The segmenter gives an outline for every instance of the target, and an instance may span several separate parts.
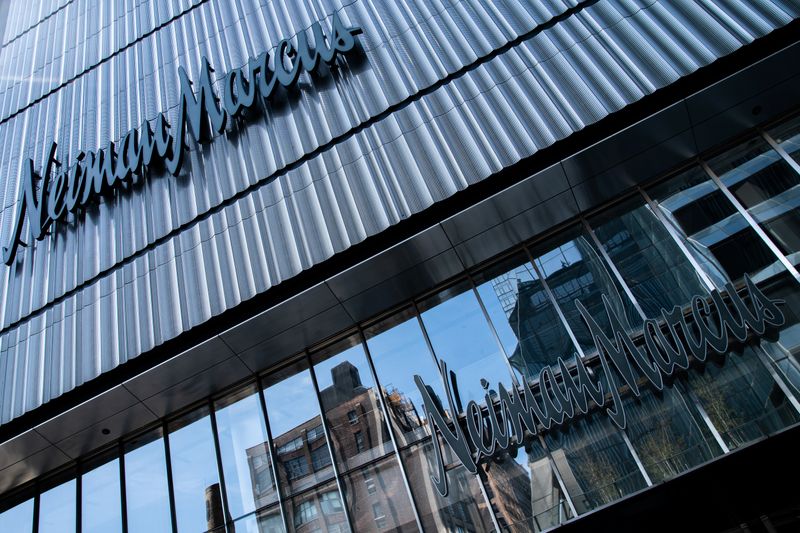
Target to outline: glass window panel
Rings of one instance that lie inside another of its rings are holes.
[[[776,126],[768,131],[768,134],[778,143],[780,147],[790,155],[796,162],[800,163],[800,117],[794,117],[794,118]]]
[[[708,293],[694,268],[662,224],[640,196],[590,221],[598,239],[628,286],[647,317],[658,317],[663,309],[671,309],[676,305],[683,306],[690,302],[692,296]]]
[[[460,531],[479,532],[490,531],[494,529],[489,510],[480,488],[477,477],[468,473],[464,467],[452,459],[449,448],[441,443],[447,470],[449,492],[445,499],[440,496],[430,477],[435,461],[431,438],[408,447],[401,454],[411,489],[423,527],[427,531],[444,531],[453,532]]]
[[[758,221],[785,255],[800,251],[800,176],[762,137],[756,137],[741,144],[710,161],[709,166],[719,175],[720,179],[754,218]]]
[[[30,499],[0,513],[0,531],[11,533],[33,533],[33,508],[34,500]]]
[[[83,475],[81,481],[81,503],[82,507],[81,522],[81,533],[113,533],[122,531],[122,523],[119,461],[115,459]]]
[[[558,470],[577,512],[581,514],[599,506],[607,504],[635,491],[645,488],[646,484],[620,433],[605,413],[596,412],[588,416],[573,421],[562,430],[549,431],[545,436],[545,440]]]
[[[234,522],[234,527],[229,530],[238,533],[284,533],[285,529],[282,516],[277,505],[258,512],[239,519]]]
[[[676,390],[668,388],[658,395],[648,391],[639,398],[628,397],[625,401],[625,409],[628,416],[627,434],[636,452],[653,483],[660,483],[720,455],[722,451],[694,407]]]
[[[76,521],[76,481],[73,479],[40,494],[40,503],[38,533],[67,533],[75,531]]]
[[[440,292],[421,302],[419,306],[422,320],[427,331],[433,349],[438,359],[446,362],[449,370],[455,372],[457,379],[457,393],[463,405],[472,400],[482,403],[485,393],[481,385],[481,380],[485,379],[493,389],[501,382],[507,386],[511,385],[511,373],[502,353],[480,307],[476,296],[467,283],[461,283]]]
[[[350,337],[312,355],[314,370],[319,388],[319,395],[328,426],[342,470],[349,470],[388,453],[393,449],[381,408],[378,390],[375,386],[363,347],[356,338]]]
[[[202,409],[179,421],[170,429],[169,444],[175,502],[175,511],[178,531],[191,533],[208,530],[224,525],[225,515],[222,504],[222,497],[218,473],[215,446],[213,440],[211,421],[206,409]]]
[[[568,504],[559,485],[551,462],[539,440],[534,438],[524,445],[513,451],[515,457],[507,452],[500,456],[494,461],[485,463],[482,467],[485,475],[487,492],[491,500],[501,527],[510,532],[515,532],[541,531],[555,527],[572,517]]]
[[[733,353],[728,355],[722,367],[712,363],[705,365],[704,372],[691,372],[687,374],[689,382],[707,413],[728,447],[733,450],[746,443],[771,434],[778,430],[795,423],[800,419],[782,392],[763,367],[751,347],[746,347],[741,355]]]
[[[594,341],[579,312],[574,300],[579,300],[598,323],[606,332],[610,332],[610,325],[604,307],[601,296],[607,296],[613,309],[623,322],[628,330],[641,325],[641,319],[632,304],[619,289],[608,266],[600,256],[585,236],[577,234],[577,230],[573,230],[564,237],[559,237],[556,241],[540,245],[534,252],[535,262],[563,313],[568,324],[575,335],[582,349],[588,352],[594,350]],[[573,355],[568,345],[567,352],[561,355],[566,358]]]
[[[125,458],[125,479],[128,533],[168,533],[172,532],[164,442],[159,432],[145,436],[138,440],[130,443]]]
[[[333,477],[333,470],[330,460],[325,461],[321,459],[326,454],[330,455],[327,441],[321,428],[322,424],[319,405],[309,370],[305,361],[301,361],[268,376],[265,380],[265,388],[264,393],[270,427],[274,441],[278,480],[285,495],[292,495]]]
[[[257,509],[277,501],[277,493],[275,488],[269,451],[267,434],[259,397],[255,387],[248,387],[242,391],[215,403],[215,414],[228,506],[232,518],[236,519]]]
[[[745,272],[757,278],[759,274],[783,269],[774,255],[701,168],[694,167],[688,171],[673,177],[649,191],[651,197],[656,200],[675,230],[684,240],[689,250],[717,285],[722,286],[726,278],[739,279]]]
[[[786,302],[781,309],[787,321],[777,334],[774,342],[761,341],[760,346],[765,350],[784,379],[794,390],[796,397],[800,391],[800,288],[794,278],[786,272],[771,278],[760,284],[759,288],[771,299],[782,300]]]
[[[544,367],[556,364],[559,356],[568,361],[574,356],[575,347],[546,292],[545,288],[534,269],[525,256],[520,254],[476,276],[477,289],[514,369],[531,380],[538,379],[539,372]]]
[[[287,505],[287,519],[291,531],[302,532],[338,533],[343,532],[349,532],[350,530],[339,493],[335,483],[328,484],[294,497]]]
[[[378,462],[359,469],[344,477],[342,486],[346,504],[353,521],[354,529],[359,532],[380,531],[406,532],[417,531],[417,527],[412,506],[408,496],[396,456],[393,455]]]
[[[421,376],[424,382],[446,406],[446,401],[442,388],[441,378],[432,355],[426,343],[416,315],[409,309],[395,315],[365,330],[368,347],[378,378],[381,383],[388,412],[396,430],[399,446],[403,446],[429,435],[428,427],[424,417],[423,401],[413,378],[415,374]]]

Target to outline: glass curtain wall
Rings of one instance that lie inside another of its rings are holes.
[[[800,274],[796,271],[799,210],[794,198],[800,181],[800,121],[795,119],[753,134],[738,145],[648,187],[543,241],[519,247],[500,259],[306,354],[233,392],[214,398],[149,432],[121,442],[119,457],[81,465],[81,474],[0,512],[0,530],[24,533],[58,531],[229,531],[261,533],[284,531],[541,531],[672,477],[800,421],[797,393],[800,388]],[[526,436],[523,444],[480,464],[478,475],[470,475],[431,429],[414,376],[419,374],[450,424],[456,423],[466,402],[497,398],[498,385],[536,384],[543,369],[573,366],[580,357],[595,377],[603,377],[593,338],[576,300],[607,335],[612,331],[610,315],[633,337],[641,335],[643,321],[731,283],[741,289],[747,273],[770,298],[782,300],[786,324],[763,340],[736,346],[728,353],[674,376],[660,392],[645,384],[639,398],[621,389],[628,423],[622,431],[598,408],[559,427]],[[435,445],[441,446],[450,489],[446,497],[440,496],[432,479]],[[443,363],[453,373],[454,407],[448,402],[441,370]]]

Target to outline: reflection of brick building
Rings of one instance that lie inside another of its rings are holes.
[[[393,449],[377,395],[374,390],[363,385],[357,368],[348,362],[342,362],[331,369],[333,384],[320,391],[320,397],[339,462],[339,474],[345,474],[347,482],[343,485],[355,529],[383,529],[389,524],[407,524],[415,528],[413,510],[405,504],[405,488],[396,463],[375,461]],[[285,498],[296,495],[286,510],[288,522],[298,531],[346,531],[346,517],[334,483],[313,491],[306,490],[333,477],[333,467],[321,416],[316,416],[273,438],[279,479]],[[247,450],[254,495],[261,504],[274,500],[272,474],[267,445],[261,444]]]

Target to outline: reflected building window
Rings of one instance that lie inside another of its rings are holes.
[[[471,474],[453,458],[448,447],[441,443],[447,470],[449,491],[447,497],[440,496],[430,477],[435,461],[431,438],[413,445],[402,451],[401,456],[423,528],[427,531],[455,531],[459,529],[476,533],[493,531],[494,527],[488,506],[481,492],[478,477]]]
[[[249,387],[214,403],[217,430],[229,512],[232,518],[236,519],[257,509],[273,503],[277,501],[277,493],[272,475],[272,468],[266,429],[260,402],[255,387]]]
[[[557,478],[550,459],[540,441],[534,437],[518,448],[505,453],[482,465],[482,474],[485,480],[485,486],[501,528],[510,532],[543,531],[557,526],[573,517],[572,512]]]
[[[611,331],[610,325],[601,296],[606,295],[612,309],[620,318],[626,329],[633,330],[641,325],[642,320],[630,301],[626,298],[617,284],[609,267],[591,243],[588,237],[575,228],[549,242],[544,242],[531,251],[538,270],[544,278],[555,300],[582,349],[588,353],[594,349],[594,341],[575,304],[576,300],[580,301],[595,320],[607,333]]]
[[[726,279],[740,279],[745,272],[758,279],[782,268],[772,252],[742,216],[701,168],[694,167],[650,189],[649,194],[657,202],[665,217],[715,284],[720,287],[724,285]]]
[[[530,381],[536,380],[542,368],[556,364],[559,357],[568,361],[574,356],[575,348],[549,297],[541,280],[525,255],[520,254],[512,257],[475,276],[478,292],[514,369]]]
[[[309,369],[306,361],[300,361],[267,376],[264,380],[265,388],[263,393],[266,405],[268,418],[273,438],[279,479],[284,495],[290,496],[332,478],[334,474],[329,458],[327,463],[320,457],[325,454],[330,455],[327,440],[322,429],[322,422],[319,404]]]
[[[800,181],[800,176],[762,137],[758,136],[741,143],[734,148],[710,160],[708,164],[724,184],[777,245],[783,254],[791,257],[796,265],[800,259]],[[790,138],[786,144],[791,145],[797,132],[789,128],[782,135]]]
[[[393,449],[384,418],[377,389],[374,383],[364,349],[356,337],[350,337],[311,355],[319,390],[319,395],[338,461],[342,470],[347,471],[388,453]]]
[[[342,486],[344,498],[356,532],[380,530],[395,531],[417,531],[414,511],[405,486],[396,456],[392,455],[344,476]],[[381,510],[378,515],[373,514],[377,509]]]
[[[340,496],[335,484],[330,483],[295,496],[287,507],[289,516],[288,520],[294,531],[300,533],[313,532],[330,533],[349,532],[350,528],[342,505]]]
[[[605,414],[600,413],[572,421],[566,428],[548,431],[544,436],[548,448],[577,512],[581,514],[590,510],[618,499],[626,495],[646,487],[646,483],[620,433]]]
[[[376,373],[381,384],[387,409],[394,427],[399,446],[404,446],[417,441],[430,434],[425,418],[421,395],[412,377],[419,374],[432,392],[432,396],[441,400],[445,398],[439,373],[434,359],[427,346],[417,318],[412,309],[406,309],[364,330]]]

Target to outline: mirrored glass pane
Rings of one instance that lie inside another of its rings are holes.
[[[119,461],[115,459],[83,475],[81,481],[81,503],[82,507],[81,522],[81,532],[86,533],[113,533],[122,531],[122,523]]]
[[[287,505],[287,520],[291,530],[300,533],[312,532],[329,533],[342,533],[350,531],[346,516],[339,492],[334,482],[323,486],[294,497]]]
[[[217,466],[215,446],[213,440],[211,422],[208,413],[204,408],[170,426],[169,443],[175,502],[175,511],[178,531],[192,533],[224,526],[225,516]]]
[[[321,403],[342,471],[349,470],[390,452],[393,448],[380,404],[379,393],[375,384],[361,343],[356,338],[350,337],[312,355]]]
[[[457,379],[457,387],[456,392],[463,406],[472,399],[481,404],[485,394],[480,382],[483,378],[494,388],[499,383],[511,386],[511,372],[477,300],[475,294],[467,283],[462,283],[442,291],[418,304],[422,319],[437,358],[447,363],[448,370],[455,372]]]
[[[30,499],[0,513],[0,531],[11,533],[33,533],[33,499]]]
[[[516,256],[476,276],[477,289],[514,369],[531,380],[538,379],[540,370],[547,366],[556,365],[559,357],[568,362],[574,355],[575,347],[555,309],[537,273],[525,256]]]
[[[231,516],[235,519],[264,506],[277,501],[277,493],[274,484],[266,428],[259,398],[255,387],[250,387],[238,393],[215,403],[215,415],[228,505]]]
[[[285,527],[279,509],[276,505],[239,519],[234,522],[234,527],[230,529],[236,533],[285,533]]]
[[[441,498],[430,477],[435,467],[435,459],[431,440],[427,439],[409,447],[401,453],[411,489],[423,527],[427,531],[455,531],[488,532],[494,529],[487,505],[479,486],[477,477],[467,472],[465,468],[451,458],[448,446],[441,444],[446,463],[449,491],[447,497]]]
[[[771,299],[787,302],[780,307],[786,321],[777,334],[772,336],[773,342],[762,340],[760,345],[768,355],[774,366],[787,384],[793,389],[796,397],[800,392],[800,287],[792,276],[785,272],[760,283],[759,288]]]
[[[396,456],[393,455],[378,462],[359,469],[344,477],[342,487],[347,507],[352,518],[354,530],[360,532],[381,531],[395,532],[418,531],[412,506],[404,484]]]
[[[573,421],[561,430],[551,430],[545,434],[545,440],[557,469],[572,500],[577,512],[581,514],[599,506],[607,504],[635,491],[645,488],[646,484],[636,464],[619,431],[607,417],[605,413],[596,413],[589,416]]]
[[[628,416],[627,434],[648,475],[653,483],[659,483],[676,476],[689,469],[710,460],[722,452],[709,430],[687,398],[674,389],[666,389],[662,394],[646,393],[639,398],[628,397],[625,402],[625,409]]]
[[[784,270],[774,255],[701,168],[693,168],[672,178],[648,191],[651,197],[658,202],[660,208],[678,235],[682,237],[688,248],[716,284],[722,286],[726,278],[738,279],[745,273],[755,276],[763,272],[767,275],[770,271]]]
[[[790,155],[796,162],[800,163],[800,117],[795,117],[768,130],[768,134],[778,143],[780,147]]]
[[[75,531],[76,523],[76,481],[72,479],[41,494],[40,501],[38,533],[67,533]]]
[[[130,443],[125,458],[125,480],[128,533],[168,533],[172,531],[164,443],[159,432],[142,437]]]
[[[270,427],[274,441],[278,480],[285,496],[294,494],[333,477],[331,456],[321,419],[319,405],[311,376],[306,363],[302,361],[269,375],[265,380],[264,394]]]
[[[767,373],[751,347],[746,347],[742,354],[732,353],[725,357],[724,363],[721,367],[713,363],[705,365],[704,372],[690,372],[687,376],[693,390],[728,447],[733,449],[795,423],[800,419],[782,391]]]
[[[585,236],[577,233],[577,229],[554,241],[544,243],[532,250],[536,265],[548,286],[582,349],[589,353],[594,347],[594,341],[574,302],[580,301],[590,314],[608,334],[611,330],[609,321],[601,296],[606,295],[612,309],[620,319],[627,330],[631,330],[641,325],[641,317],[616,283],[608,266]]]
[[[381,383],[388,412],[395,429],[399,447],[414,442],[429,434],[421,396],[413,377],[418,374],[428,388],[446,405],[439,372],[422,333],[417,317],[412,310],[405,310],[365,330],[368,346],[378,378]]]
[[[589,221],[596,235],[633,294],[646,316],[653,318],[659,316],[662,309],[670,310],[676,305],[683,306],[690,302],[692,296],[704,294],[708,292],[691,264],[662,224],[639,196]]]
[[[486,481],[485,486],[501,526],[505,531],[514,532],[543,531],[557,526],[572,517],[570,508],[559,484],[550,460],[539,440],[534,437],[511,453],[507,452],[482,466]]]
[[[790,254],[800,251],[800,174],[794,171],[788,163],[759,136],[746,141],[725,153],[709,161],[709,165],[717,174],[722,182],[748,211],[778,246],[784,254]]]

